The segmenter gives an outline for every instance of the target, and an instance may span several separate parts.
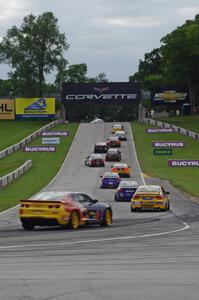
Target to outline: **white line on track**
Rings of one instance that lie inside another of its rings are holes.
[[[71,151],[72,147],[73,144],[79,130],[80,126],[79,124],[79,126],[74,137],[68,152],[61,167],[58,172],[55,176],[42,190],[46,189],[59,175],[62,170],[69,155]],[[1,215],[5,214],[14,209],[18,207],[19,205],[19,204],[15,206],[8,209],[4,211],[0,212],[0,216]],[[32,198],[34,196],[33,194]]]
[[[129,122],[129,127],[132,139],[132,143],[134,151],[137,164],[138,168],[140,172],[141,177],[144,185],[146,185],[142,172],[140,166],[138,159],[136,150],[135,146],[134,139],[130,123]]]
[[[63,246],[81,244],[86,244],[93,243],[106,242],[122,240],[130,240],[135,239],[152,237],[157,236],[161,236],[170,234],[184,231],[188,229],[189,229],[190,226],[186,223],[183,220],[182,222],[184,226],[181,228],[176,230],[163,232],[157,233],[148,234],[136,236],[126,236],[122,237],[104,238],[97,239],[81,240],[77,241],[61,242],[48,243],[34,244],[28,244],[5,246],[0,246],[0,250],[6,249],[10,249],[29,248],[45,247],[54,246]]]

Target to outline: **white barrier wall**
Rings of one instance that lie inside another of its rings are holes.
[[[13,181],[22,175],[29,169],[32,167],[32,160],[29,160],[27,161],[22,165],[18,168],[12,172],[2,177],[0,177],[0,189],[4,188],[6,186]]]
[[[139,121],[140,122],[149,124],[154,125],[159,127],[172,128],[177,132],[182,134],[183,135],[191,137],[191,138],[199,140],[199,133],[193,132],[183,128],[179,127],[176,126],[168,123],[166,123],[152,119],[148,118],[140,118]]]
[[[25,138],[18,143],[7,148],[1,151],[0,152],[0,159],[1,159],[25,146],[28,143],[40,136],[41,136],[42,132],[47,130],[55,126],[56,125],[60,124],[64,122],[63,120],[56,120],[46,125],[30,135]]]

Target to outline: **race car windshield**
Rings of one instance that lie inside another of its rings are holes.
[[[59,201],[63,199],[64,197],[69,195],[69,192],[68,194],[65,192],[42,192],[44,193],[39,193],[39,194],[32,198],[31,199],[31,200],[35,200],[52,201]]]
[[[102,156],[100,155],[91,155],[90,158],[93,159],[102,159]]]
[[[115,164],[114,167],[117,168],[127,168],[127,165],[123,164]]]
[[[109,174],[105,174],[104,177],[105,178],[118,178],[118,174],[116,173],[107,173]]]
[[[156,186],[140,186],[139,188],[138,186],[137,192],[152,193],[160,193],[161,190],[160,187]]]
[[[111,149],[107,151],[109,152],[107,153],[114,154],[118,152],[116,149]]]
[[[122,182],[119,187],[122,188],[122,187],[127,188],[137,188],[138,184],[135,182],[130,183],[132,182]]]

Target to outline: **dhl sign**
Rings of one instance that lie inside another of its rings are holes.
[[[8,119],[14,120],[15,118],[15,103],[14,99],[0,99],[0,120],[10,120]]]

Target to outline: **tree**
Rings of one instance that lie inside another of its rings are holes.
[[[109,80],[107,78],[105,73],[99,73],[96,77],[92,78],[93,77],[89,78],[87,75],[87,64],[83,63],[79,64],[70,65],[67,69],[61,70],[60,70],[56,76],[56,78],[55,82],[56,86],[61,87],[62,82],[77,83],[86,83],[91,82],[95,83],[104,82],[109,82]]]
[[[8,64],[15,69],[14,72],[10,73],[9,77],[20,85],[20,93],[26,96],[37,96],[41,97],[43,92],[43,86],[45,82],[45,75],[49,73],[56,68],[58,69],[62,69],[66,66],[67,62],[64,58],[63,55],[64,50],[67,50],[69,46],[66,40],[65,34],[60,33],[57,21],[52,12],[46,12],[37,17],[31,14],[27,16],[23,19],[23,22],[19,28],[15,26],[8,30],[6,35],[0,43],[0,62]]]
[[[86,75],[87,73],[87,65],[84,63],[80,64],[77,64],[71,65],[66,69],[60,70],[56,76],[56,78],[55,82],[58,87],[60,87],[62,83],[62,82],[81,83],[88,82],[88,79]]]
[[[186,85],[189,90],[190,95],[196,94],[199,95],[199,57],[199,15],[196,15],[195,20],[191,21],[191,20],[186,21],[186,23],[176,29],[161,39],[162,44],[161,50],[163,54],[163,58],[162,63],[163,63],[164,73],[165,77],[170,78],[171,81],[177,84],[182,84]]]
[[[129,81],[140,81],[143,88],[148,89],[150,90],[155,88],[158,82],[158,85],[162,79],[163,81],[161,66],[162,56],[161,52],[159,48],[155,48],[157,49],[154,49],[150,52],[145,54],[144,59],[145,60],[140,60],[139,63],[138,72],[137,72],[129,77]]]
[[[101,73],[99,73],[96,77],[92,78],[89,79],[89,82],[100,83],[104,83],[102,82],[106,83],[110,81],[108,80],[105,73],[103,72]]]

